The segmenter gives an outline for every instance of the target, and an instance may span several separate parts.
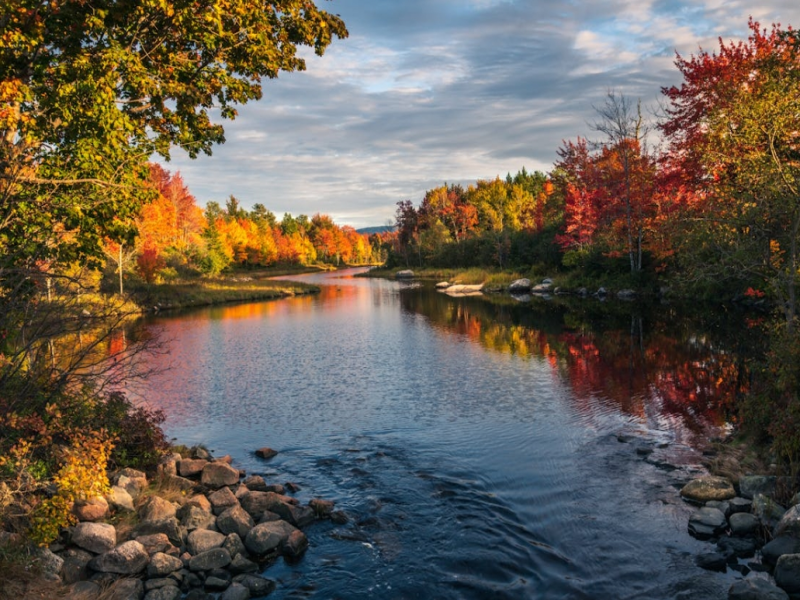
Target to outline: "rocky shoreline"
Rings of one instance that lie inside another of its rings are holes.
[[[742,477],[735,483],[726,477],[706,476],[692,480],[682,488],[680,494],[684,500],[699,507],[689,518],[688,531],[693,537],[709,543],[709,550],[695,556],[695,564],[704,569],[721,572],[731,569],[739,572],[744,578],[733,583],[728,592],[728,600],[786,600],[800,598],[800,494],[795,494],[789,501],[790,508],[785,508],[778,501],[795,483],[786,477],[752,475]]]
[[[274,590],[276,583],[260,574],[277,560],[298,560],[309,546],[302,529],[319,519],[330,519],[343,524],[348,518],[328,500],[314,499],[302,506],[291,494],[300,489],[294,484],[267,483],[260,475],[248,476],[231,465],[231,456],[214,458],[202,447],[194,447],[187,458],[172,453],[163,458],[154,477],[128,467],[110,475],[111,491],[105,496],[74,504],[73,512],[79,523],[63,531],[56,543],[37,552],[37,562],[47,580],[68,586],[68,597],[84,600],[213,600],[245,600],[264,597]],[[278,453],[264,447],[254,454],[267,461]],[[6,541],[13,541],[14,534],[0,533]]]

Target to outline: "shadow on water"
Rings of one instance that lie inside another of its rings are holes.
[[[507,299],[451,298],[424,287],[330,274],[302,278],[323,286],[319,296],[193,311],[151,321],[170,342],[172,372],[154,377],[140,395],[167,412],[167,431],[185,444],[202,443],[236,457],[236,466],[278,482],[299,483],[298,499],[331,498],[350,518],[345,525],[322,520],[307,529],[312,548],[299,562],[278,561],[264,573],[279,582],[275,598],[495,598],[522,599],[535,598],[724,598],[733,574],[708,574],[694,566],[693,557],[706,547],[688,536],[686,524],[691,509],[678,498],[677,488],[701,471],[696,443],[725,424],[726,411],[747,382],[741,344],[755,343],[737,318],[686,318],[673,309],[643,309],[631,304],[600,307],[591,301],[575,306],[552,303],[518,304]],[[254,457],[253,448],[275,446],[281,453],[267,464]]]

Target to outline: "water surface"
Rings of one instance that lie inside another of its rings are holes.
[[[352,518],[346,526],[321,521],[306,530],[312,547],[298,564],[275,563],[264,574],[278,581],[277,598],[724,598],[734,576],[705,572],[693,565],[693,555],[710,549],[685,531],[691,509],[678,499],[677,488],[701,470],[698,444],[725,424],[725,409],[743,383],[741,362],[714,329],[700,331],[663,309],[660,321],[628,304],[608,310],[589,304],[578,310],[541,302],[522,304],[449,297],[422,286],[354,277],[352,271],[298,278],[322,285],[319,296],[205,309],[154,319],[147,325],[167,339],[169,371],[152,378],[141,392],[143,399],[167,412],[166,430],[184,444],[202,443],[220,453],[231,453],[238,466],[281,483],[290,480],[302,486],[296,497],[305,502],[315,496],[331,499]],[[250,453],[267,444],[281,453],[267,464]]]

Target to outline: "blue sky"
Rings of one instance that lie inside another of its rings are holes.
[[[307,71],[264,82],[264,99],[240,108],[238,119],[225,124],[227,143],[215,148],[213,156],[190,160],[176,151],[166,168],[180,172],[200,203],[223,201],[232,193],[248,208],[258,201],[277,214],[329,213],[337,223],[359,227],[385,224],[393,218],[396,202],[407,199],[419,202],[427,189],[446,182],[468,184],[521,169],[549,171],[562,140],[592,134],[587,124],[594,120],[592,105],[601,105],[609,89],[640,100],[655,113],[662,86],[680,83],[673,56],[718,47],[718,40],[746,37],[749,15],[766,26],[774,22],[800,27],[800,4],[795,0],[767,0],[755,4],[737,0],[566,0],[317,0],[317,4],[345,19],[351,37],[335,41],[322,59],[308,52]]]

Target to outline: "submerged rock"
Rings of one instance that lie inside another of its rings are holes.
[[[691,535],[701,540],[707,540],[722,533],[727,525],[727,522],[724,515],[720,510],[714,508],[704,507],[694,513],[690,518],[688,528]]]

